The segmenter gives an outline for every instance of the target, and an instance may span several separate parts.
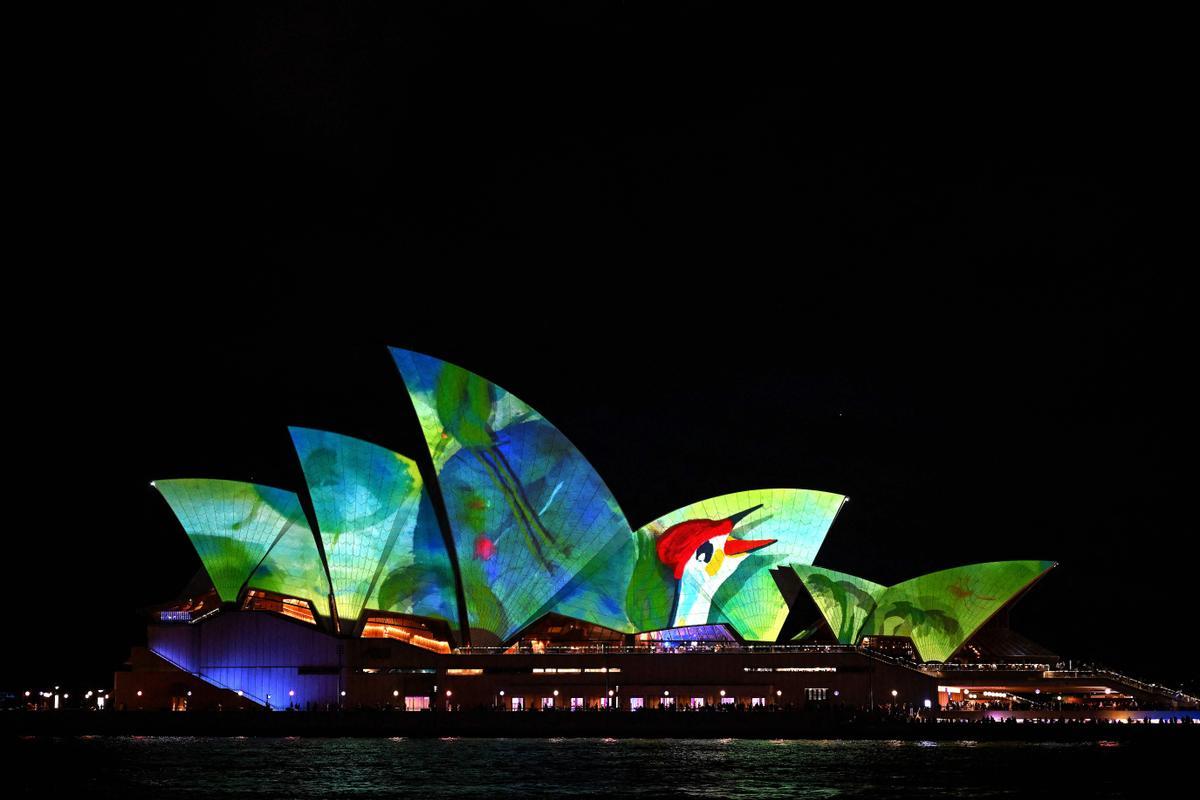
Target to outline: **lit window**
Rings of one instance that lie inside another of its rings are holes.
[[[807,700],[822,701],[827,699],[828,688],[819,688],[811,687],[806,689],[806,696]]]
[[[405,707],[406,711],[417,711],[428,710],[430,707],[430,698],[427,696],[405,696]]]
[[[766,699],[762,697],[755,697],[751,699],[751,706],[754,707],[762,706],[766,706]]]
[[[675,703],[675,698],[667,696],[660,699],[660,707],[673,707]]]
[[[541,707],[544,709],[554,709],[554,697],[541,697]]]
[[[705,705],[705,701],[703,697],[691,697],[690,700],[690,707],[693,709],[702,709]]]
[[[512,711],[524,711],[524,697],[512,697],[511,700],[511,707]]]
[[[630,710],[641,710],[644,706],[644,699],[641,697],[629,697],[629,704]]]
[[[571,710],[581,710],[585,708],[584,699],[580,697],[571,697],[570,700],[570,706]]]
[[[731,705],[735,703],[735,698],[731,697],[722,697],[720,701],[722,705]]]

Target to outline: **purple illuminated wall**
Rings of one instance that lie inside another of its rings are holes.
[[[202,626],[176,623],[174,624],[152,625],[148,627],[148,649],[185,671],[195,673],[199,663],[199,634]]]
[[[266,613],[220,614],[201,625],[155,626],[150,627],[149,650],[218,687],[244,691],[246,697],[258,703],[277,709],[286,709],[290,704],[300,708],[337,703],[339,687],[337,640],[314,628]],[[328,674],[301,674],[301,668],[328,669]]]

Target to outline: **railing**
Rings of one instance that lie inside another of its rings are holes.
[[[1200,698],[1190,695],[1163,685],[1143,681],[1113,670],[1097,667],[1096,668],[1065,670],[1047,670],[1043,673],[1043,677],[1048,679],[1057,678],[1108,678],[1134,687],[1148,693],[1155,694],[1191,704],[1200,705]]]
[[[1049,664],[1025,663],[1018,662],[1010,663],[954,663],[932,662],[919,664],[919,668],[923,671],[932,672],[959,671],[978,671],[1043,672],[1049,669]]]
[[[218,688],[227,690],[235,693],[260,705],[267,706],[266,700],[257,697],[243,690],[239,690],[229,686],[204,673],[190,670],[159,652],[154,650],[150,650],[154,655],[170,664],[180,671],[204,681]]]
[[[782,644],[749,645],[732,642],[655,642],[634,645],[585,644],[581,645],[549,645],[541,647],[489,647],[477,646],[456,648],[453,653],[465,655],[482,655],[603,654],[690,653],[857,653],[862,649],[850,645]]]
[[[705,641],[671,642],[656,641],[632,645],[600,643],[561,645],[498,647],[473,646],[456,648],[452,653],[463,655],[568,655],[599,654],[603,655],[723,653],[736,654],[811,654],[856,653],[884,662],[930,674],[965,671],[982,672],[994,671],[1039,673],[1044,678],[1074,678],[1107,677],[1145,691],[1183,702],[1200,705],[1200,699],[1162,685],[1142,681],[1112,670],[1097,668],[1069,670],[1052,670],[1047,663],[964,663],[918,662],[866,647],[836,644],[749,644]]]

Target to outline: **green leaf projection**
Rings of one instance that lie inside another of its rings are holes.
[[[656,535],[650,530],[644,528],[636,531],[634,540],[635,558],[626,590],[625,605],[631,625],[638,631],[656,630],[670,627],[674,608],[677,583],[672,572],[672,568],[658,558]]]
[[[192,542],[222,601],[235,602],[242,588],[278,538],[297,525],[308,531],[297,497],[291,492],[250,483],[210,479],[157,480],[154,485],[170,506]]]
[[[563,434],[520,399],[483,378],[448,362],[406,350],[391,350],[412,399],[438,477],[456,549],[473,642],[502,641],[529,624],[551,606],[596,602],[591,581],[574,580],[581,572],[604,573],[604,564],[591,562],[602,552],[622,552],[633,535],[623,514],[601,478]],[[629,624],[620,605],[620,592],[603,600],[605,624],[625,630]]]
[[[422,490],[417,511],[416,523],[409,534],[398,540],[385,561],[374,591],[366,603],[366,608],[378,610],[440,619],[449,623],[453,630],[458,627],[458,613],[455,589],[456,581],[432,503],[426,491]]]
[[[634,576],[637,548],[635,540],[632,534],[626,536],[613,536],[608,545],[579,570],[566,585],[559,590],[544,611],[585,620],[625,633],[634,633],[640,629],[631,620],[631,613],[627,606],[627,598]],[[538,612],[535,619],[544,613]]]
[[[1056,564],[1049,561],[1003,561],[964,566],[927,574],[887,588],[853,576],[813,567],[793,566],[840,642],[853,645],[870,636],[905,636],[910,638],[924,661],[943,661],[949,658],[992,616]]]
[[[456,604],[453,578],[437,525],[415,462],[382,447],[339,434],[304,428],[291,428],[291,433],[308,485],[332,581],[337,613],[344,629],[352,628],[365,606],[454,621]]]
[[[326,619],[330,617],[329,597],[330,593],[328,578],[313,535],[301,511],[298,498],[294,494],[288,493],[295,508],[295,517],[293,523],[269,551],[266,556],[247,582],[247,587],[307,600],[312,604],[317,614]]]
[[[811,490],[774,489],[739,492],[712,498],[682,508],[638,529],[639,557],[633,571],[637,589],[631,584],[627,603],[641,630],[729,622],[746,640],[775,641],[790,610],[770,572],[772,568],[791,563],[812,563],[845,497],[841,495]],[[674,569],[660,570],[664,557]]]
[[[812,597],[839,643],[850,645],[857,643],[860,630],[875,608],[886,587],[858,577],[820,567],[793,564],[792,567]]]

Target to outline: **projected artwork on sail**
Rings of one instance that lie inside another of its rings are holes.
[[[627,602],[631,621],[640,629],[729,623],[747,639],[772,642],[778,635],[789,609],[769,570],[789,563],[811,563],[845,498],[841,495],[809,490],[778,489],[741,492],[708,499],[678,510],[638,530],[635,540],[639,548]]]
[[[309,490],[331,576],[338,615],[344,629],[356,625],[364,606],[432,617],[455,623],[457,618],[454,584],[447,555],[415,462],[378,445],[326,431],[292,427],[291,432]]]
[[[291,530],[309,531],[296,495],[281,489],[245,482],[207,479],[158,480],[153,484],[170,506],[191,540],[222,601],[236,601],[242,588],[276,541]]]
[[[442,491],[460,567],[473,641],[503,640],[533,621],[586,565],[605,548],[619,548],[633,536],[622,512],[601,478],[563,434],[517,397],[483,378],[448,362],[405,350],[391,350],[405,382],[426,439]]]
[[[952,656],[991,617],[1055,565],[1049,561],[1003,561],[962,566],[923,575],[888,588],[854,576],[818,567],[795,565],[793,569],[808,590],[830,629],[842,644],[857,644],[866,636],[898,636],[910,638],[922,659],[929,661],[943,661]]]

